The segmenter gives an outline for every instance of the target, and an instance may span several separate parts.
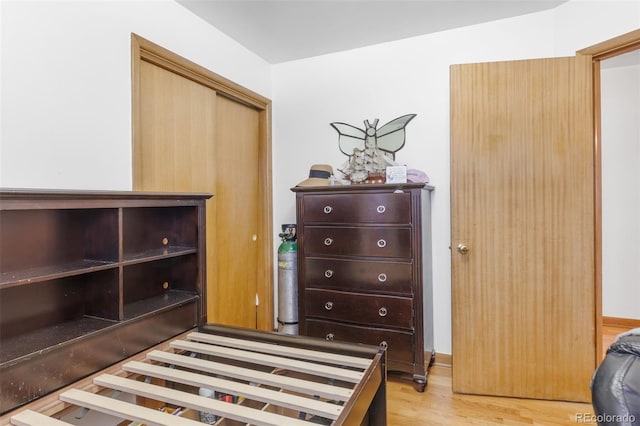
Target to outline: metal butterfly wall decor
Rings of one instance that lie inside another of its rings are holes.
[[[372,124],[368,120],[364,121],[365,128],[361,129],[345,123],[335,122],[329,124],[339,133],[339,150],[350,158],[339,170],[353,183],[380,183],[384,182],[386,167],[390,165],[395,165],[395,153],[405,145],[405,127],[417,114],[408,114],[390,121],[378,129],[377,125],[379,120],[376,118]]]

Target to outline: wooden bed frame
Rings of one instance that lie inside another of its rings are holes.
[[[330,342],[320,339],[206,324],[206,254],[205,203],[211,194],[137,192],[0,189],[0,219],[3,225],[0,243],[0,425],[75,425],[79,426],[196,425],[215,416],[217,425],[296,425],[301,424],[364,425],[386,425],[386,350],[373,346]]]
[[[0,417],[0,425],[70,425],[90,409],[113,417],[113,425],[200,425],[200,413],[211,413],[217,417],[216,425],[309,425],[314,424],[347,425],[386,425],[386,355],[384,349],[372,346],[328,342],[318,339],[206,324],[151,348]],[[213,389],[221,399],[199,396],[201,388]]]

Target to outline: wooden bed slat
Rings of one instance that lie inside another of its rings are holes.
[[[11,424],[18,426],[73,426],[70,424],[65,422],[45,415],[31,410],[25,410],[11,417]]]
[[[340,401],[345,401],[349,399],[354,391],[350,388],[340,387],[272,373],[259,371],[241,367],[191,357],[163,351],[154,350],[147,354],[147,359],[164,363],[202,371],[208,373],[224,375],[225,376],[269,386],[277,386],[287,390],[329,398],[333,398]]]
[[[136,361],[132,361],[123,365],[123,370],[131,372],[197,387],[202,387],[215,390],[219,392],[240,396],[245,398],[312,414],[331,419],[336,419],[342,410],[342,406],[335,404],[269,389],[205,375]],[[97,385],[110,387],[109,383],[95,381]],[[104,380],[103,375],[97,379]],[[119,379],[117,383],[125,383]],[[128,380],[135,383],[133,380]]]
[[[143,423],[164,426],[202,426],[200,422],[176,416],[156,410],[125,402],[115,399],[76,389],[70,389],[60,394],[60,399],[63,401],[125,419]]]
[[[357,371],[345,369],[282,357],[257,353],[248,351],[205,344],[181,340],[176,340],[171,342],[171,348],[223,357],[225,358],[271,366],[296,371],[347,381],[353,383],[357,383],[362,379],[363,375],[362,371]]]
[[[265,353],[272,355],[277,355],[291,357],[302,358],[308,361],[316,361],[357,368],[366,369],[371,363],[371,359],[338,354],[311,350],[299,348],[233,338],[212,334],[197,332],[187,334],[187,339],[196,341]]]
[[[285,425],[300,426],[309,426],[308,422],[285,416],[218,400],[142,382],[116,376],[105,374],[95,378],[94,383],[103,386],[140,396],[194,409],[194,410],[210,412],[230,419],[248,423],[269,426],[281,426]],[[178,417],[167,414],[172,420]],[[169,423],[173,425],[182,425],[182,423]],[[132,406],[135,410],[136,405],[124,403]],[[179,418],[183,421],[188,419]],[[202,425],[197,421],[196,424]]]

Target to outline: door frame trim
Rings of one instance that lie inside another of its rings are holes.
[[[601,125],[602,120],[601,111],[601,61],[635,50],[640,49],[640,29],[638,29],[604,41],[577,51],[577,55],[592,56],[593,94],[594,176],[594,198],[595,204],[594,208],[595,218],[594,228],[595,236],[595,263],[594,267],[595,279],[595,332],[596,353],[602,353],[603,340],[602,291],[602,188]],[[596,366],[602,361],[598,358],[596,362]]]
[[[274,271],[272,225],[272,197],[271,100],[225,78],[134,33],[131,33],[132,117],[132,182],[140,181],[139,170],[134,166],[140,162],[141,120],[140,122],[141,95],[140,90],[141,62],[147,62],[210,88],[220,95],[241,103],[257,110],[259,117],[259,146],[258,150],[259,164],[258,174],[261,178],[258,183],[260,193],[258,219],[259,223],[258,258],[259,264],[257,282],[257,293],[260,303],[257,307],[257,328],[261,330],[274,330],[274,302],[273,291]]]

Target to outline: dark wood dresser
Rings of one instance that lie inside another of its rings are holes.
[[[295,187],[297,216],[299,325],[300,334],[337,341],[345,341],[379,345],[387,349],[387,365],[389,372],[414,381],[421,392],[426,386],[428,369],[435,355],[433,344],[431,259],[430,186],[409,183],[403,184],[325,186],[321,187]]]

